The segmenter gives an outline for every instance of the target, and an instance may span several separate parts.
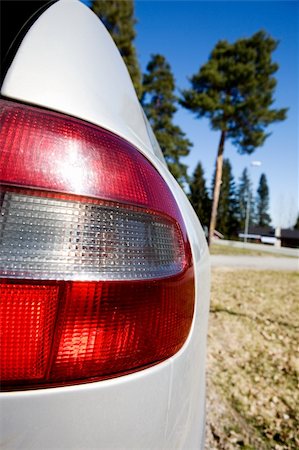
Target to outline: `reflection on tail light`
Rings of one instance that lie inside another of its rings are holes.
[[[169,188],[156,170],[131,144],[103,129],[63,115],[5,101],[0,101],[1,132],[0,137],[1,154],[0,159],[1,175],[0,214],[1,378],[3,387],[7,389],[23,389],[84,382],[117,376],[147,367],[172,356],[182,347],[190,330],[194,306],[194,280],[190,247],[181,215]]]

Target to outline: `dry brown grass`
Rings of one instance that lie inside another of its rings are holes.
[[[235,256],[244,255],[252,256],[273,257],[277,258],[284,257],[285,259],[286,255],[285,254],[268,252],[267,251],[237,247],[222,245],[216,244],[218,243],[213,243],[210,247],[210,253],[213,255],[233,255],[231,256],[237,255]],[[294,257],[296,256],[292,256],[288,255],[287,257],[295,258]]]
[[[299,276],[295,273],[245,271],[222,269],[214,269],[212,276],[212,291],[208,354],[208,430],[207,449],[272,449],[279,450],[299,448],[299,438],[298,434],[299,424],[299,355],[298,351],[299,319],[298,295],[299,291]]]

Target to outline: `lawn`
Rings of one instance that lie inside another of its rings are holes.
[[[213,243],[210,248],[210,253],[213,255],[237,255],[235,256],[242,255],[260,256],[275,257],[294,257],[288,255],[277,253],[272,253],[265,251],[260,250],[235,247],[231,246],[221,245],[214,243]]]
[[[212,293],[208,343],[208,400],[207,449],[272,449],[279,450],[299,448],[299,400],[298,382],[299,378],[299,310],[298,306],[299,276],[295,273],[244,271],[238,270],[237,274],[233,270],[223,269],[214,269],[212,275]]]

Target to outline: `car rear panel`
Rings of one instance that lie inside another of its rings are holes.
[[[63,0],[54,4],[37,20],[24,39],[4,81],[1,92],[6,99],[33,105],[75,117],[110,131],[124,139],[138,150],[160,174],[170,190],[179,207],[187,232],[192,254],[195,282],[195,308],[190,332],[182,348],[170,358],[151,367],[112,379],[61,387],[53,387],[5,392],[0,395],[1,420],[0,424],[1,448],[37,449],[80,448],[122,449],[177,448],[194,449],[202,448],[204,434],[205,372],[205,354],[209,297],[209,257],[205,237],[198,220],[186,197],[167,169],[160,153],[154,145],[127,71],[112,41],[103,26],[90,10],[75,0]]]

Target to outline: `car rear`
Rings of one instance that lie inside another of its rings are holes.
[[[86,7],[76,1],[59,1],[51,6],[37,18],[25,36],[9,68],[2,87],[0,104],[1,124],[0,144],[1,148],[0,284],[1,294],[1,436],[3,448],[201,448],[204,435],[204,370],[209,288],[209,260],[204,234],[186,197],[168,171],[144,118],[127,72],[115,47],[101,23]]]

